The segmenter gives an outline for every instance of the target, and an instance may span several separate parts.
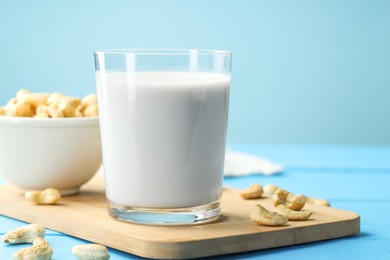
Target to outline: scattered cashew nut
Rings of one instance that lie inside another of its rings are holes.
[[[45,236],[45,230],[43,226],[42,225],[33,223],[33,224],[26,225],[21,227],[19,227],[7,233],[2,236],[2,241],[7,244],[9,244],[32,243],[35,239],[39,237],[44,238]]]
[[[276,207],[277,211],[288,218],[288,220],[297,221],[301,221],[309,219],[312,214],[312,212],[310,211],[297,211],[290,209],[285,205],[283,204],[281,204]]]
[[[77,245],[72,248],[72,252],[74,256],[75,256],[80,260],[107,260],[111,257],[110,256],[106,247],[102,245],[94,244],[87,244],[83,245]]]
[[[42,238],[36,238],[33,242],[33,246],[31,247],[25,248],[18,251],[13,254],[13,260],[50,260],[53,254],[53,251],[49,244]]]
[[[324,199],[315,198],[307,196],[304,196],[306,200],[306,202],[311,203],[316,205],[329,206],[330,206],[330,202]],[[280,189],[280,188],[272,184],[268,184],[264,186],[264,192],[266,196],[272,196],[275,192],[276,190]]]
[[[295,210],[299,210],[303,208],[305,204],[306,200],[304,196],[302,195],[294,195],[287,191],[288,190],[281,189],[277,189],[274,194],[272,198],[273,200],[273,204],[275,207],[281,204],[287,205],[286,206],[290,209]]]
[[[328,207],[330,206],[330,202],[324,199],[322,199],[310,197],[305,196],[307,202],[311,203],[315,205],[329,206]]]
[[[265,194],[268,196],[272,196],[279,187],[276,186],[272,184],[268,184],[266,185],[265,185],[263,189]]]
[[[249,188],[245,190],[240,193],[240,196],[245,199],[254,199],[259,198],[261,197],[263,193],[263,189],[261,185],[257,184],[252,184]]]
[[[49,188],[42,191],[29,191],[25,193],[25,198],[37,204],[42,205],[51,205],[55,204],[61,199],[61,195],[59,191],[53,188]]]
[[[259,204],[257,204],[252,208],[250,212],[250,216],[251,220],[261,225],[271,226],[275,226],[284,225],[288,223],[288,221],[287,217],[276,212],[271,212],[266,209]]]

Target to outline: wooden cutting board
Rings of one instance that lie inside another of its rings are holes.
[[[28,222],[40,223],[48,228],[97,243],[143,257],[163,259],[183,259],[233,253],[292,245],[330,239],[358,234],[360,230],[360,216],[354,213],[339,209],[309,204],[305,205],[305,209],[312,210],[313,214],[309,221],[290,221],[287,226],[273,227],[261,226],[251,222],[249,215],[250,208],[258,203],[269,209],[274,209],[270,199],[264,198],[253,200],[243,200],[239,195],[239,190],[228,188],[224,189],[222,200],[222,215],[217,222],[207,224],[191,226],[147,226],[120,222],[110,217],[106,212],[103,178],[97,176],[84,186],[79,195],[75,196],[64,197],[59,205],[49,206],[38,206],[24,199],[17,189],[9,185],[0,186],[0,214]]]

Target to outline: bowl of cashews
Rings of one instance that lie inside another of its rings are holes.
[[[5,106],[0,108],[0,175],[8,182],[16,186],[23,192],[30,190],[40,190],[48,188],[57,188],[63,196],[77,193],[80,187],[95,175],[102,163],[100,136],[97,100],[95,93],[88,95],[83,98],[67,96],[60,93],[33,93],[24,89],[17,92],[16,97],[9,100]]]

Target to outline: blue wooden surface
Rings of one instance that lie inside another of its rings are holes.
[[[390,147],[382,146],[345,146],[323,145],[290,145],[234,144],[232,148],[264,156],[285,165],[285,171],[281,174],[270,176],[253,175],[242,177],[231,177],[225,178],[225,186],[243,188],[254,182],[258,182],[263,184],[272,183],[282,186],[291,191],[329,199],[334,207],[356,212],[361,215],[361,233],[355,236],[294,246],[214,257],[212,259],[285,259],[343,259],[347,258],[358,259],[390,259],[390,227],[389,223],[390,205]],[[54,249],[54,259],[75,259],[71,253],[71,249],[74,245],[88,242],[53,231],[48,230],[46,238]],[[0,235],[24,223],[22,222],[0,215]],[[12,253],[26,245],[13,246],[1,245],[0,250],[0,259],[11,259]],[[141,258],[115,250],[109,249],[112,259],[141,259]]]

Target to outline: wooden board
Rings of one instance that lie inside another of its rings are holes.
[[[296,222],[290,221],[287,226],[273,227],[261,226],[251,222],[249,218],[249,209],[258,202],[268,209],[273,209],[270,199],[242,200],[238,194],[238,190],[225,187],[222,199],[222,215],[217,222],[207,224],[191,226],[146,226],[119,222],[110,217],[106,212],[106,206],[103,181],[100,175],[84,186],[80,194],[63,198],[60,205],[48,206],[38,206],[24,199],[17,189],[8,185],[0,186],[0,213],[4,215],[24,221],[39,223],[51,229],[140,256],[151,258],[166,259],[183,259],[233,253],[292,245],[330,239],[358,234],[360,230],[360,217],[355,213],[333,208],[312,205],[308,204],[305,209],[314,211],[310,221]]]

